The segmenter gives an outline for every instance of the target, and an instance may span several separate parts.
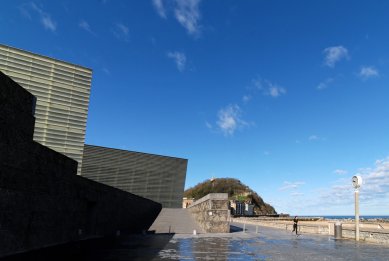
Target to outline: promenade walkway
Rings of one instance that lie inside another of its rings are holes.
[[[352,240],[339,240],[335,241],[331,236],[304,234],[297,237],[289,231],[260,226],[258,234],[254,225],[246,225],[246,231],[242,232],[242,224],[235,223],[231,226],[234,232],[218,234],[201,234],[197,235],[187,234],[172,234],[138,235],[125,236],[118,238],[113,242],[103,242],[80,247],[78,253],[69,254],[69,251],[52,251],[53,255],[48,255],[47,251],[28,256],[23,260],[43,260],[42,257],[46,258],[50,257],[54,260],[179,260],[278,260],[314,261],[333,260],[337,261],[346,260],[352,261],[357,260],[363,261],[376,260],[389,260],[389,246],[377,245],[362,242],[358,243]],[[12,260],[21,260],[20,257]]]

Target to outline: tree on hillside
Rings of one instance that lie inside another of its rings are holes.
[[[251,202],[255,206],[253,211],[257,214],[276,214],[274,207],[264,202],[262,198],[258,194],[252,190],[247,186],[237,179],[231,178],[218,178],[204,181],[191,188],[187,189],[184,193],[184,197],[190,198],[199,199],[205,196],[210,193],[228,193],[228,197],[234,200]]]

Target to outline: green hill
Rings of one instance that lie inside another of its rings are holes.
[[[242,183],[237,179],[229,178],[216,178],[218,179],[207,180],[191,188],[187,189],[184,193],[184,197],[190,198],[199,199],[206,195],[210,193],[228,193],[229,199],[244,201],[255,205],[254,210],[256,214],[264,215],[269,214],[277,214],[274,208],[269,204],[265,203],[261,197],[257,193],[252,190],[246,185]]]

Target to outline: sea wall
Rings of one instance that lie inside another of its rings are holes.
[[[227,193],[211,193],[196,201],[191,205],[188,208],[190,212],[201,227],[208,233],[230,233],[230,212],[228,206],[229,201]]]
[[[387,229],[368,229],[360,228],[360,241],[364,241],[374,243],[388,244],[389,246],[389,230]],[[351,239],[355,239],[355,228],[342,228],[342,237],[345,238]]]
[[[360,241],[383,244],[389,245],[389,229],[382,228],[378,223],[367,223],[363,224],[360,224]],[[335,221],[301,222],[301,220],[298,224],[298,233],[307,233],[327,235],[334,236],[334,231]],[[273,220],[271,221],[262,220],[254,218],[234,218],[233,222],[243,223],[255,225],[262,226],[277,228],[286,230],[291,231],[293,230],[293,221],[280,221],[278,222]],[[347,239],[355,239],[355,224],[347,222],[342,224],[342,238]]]
[[[77,162],[40,144],[33,141],[34,121],[34,108],[35,98],[28,92],[0,71],[0,257],[39,248],[75,241],[118,234],[137,232],[148,229],[161,210],[161,204],[87,179],[77,175]]]

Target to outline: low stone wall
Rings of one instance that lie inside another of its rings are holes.
[[[373,243],[388,244],[389,246],[389,230],[387,229],[361,229],[360,227],[360,241],[364,241]],[[355,239],[355,229],[346,228],[342,227],[342,237],[345,238],[351,239]]]
[[[283,221],[279,222],[273,221],[268,221],[258,220],[246,218],[234,218],[233,221],[239,223],[243,223],[262,226],[283,229],[291,231],[293,230],[293,222]],[[333,235],[334,231],[333,224],[332,225],[326,224],[311,224],[313,223],[306,224],[299,222],[298,228],[298,232],[301,233],[311,233],[316,234]]]
[[[360,241],[364,241],[374,243],[385,244],[389,245],[389,229],[377,229],[372,227],[380,227],[379,224],[371,224],[360,224]],[[307,233],[327,235],[334,236],[334,230],[335,222],[331,221],[326,222],[324,221],[318,221],[317,225],[313,222],[308,222],[304,224],[304,222],[299,222],[298,229],[298,233]],[[293,222],[289,221],[281,221],[277,222],[273,220],[272,221],[268,221],[252,218],[234,218],[233,222],[250,224],[255,225],[284,229],[289,231],[293,231]],[[349,239],[355,239],[355,225],[351,223],[343,223],[342,226],[342,238]]]
[[[191,205],[188,208],[190,212],[201,227],[208,233],[230,233],[230,212],[228,206],[229,201],[227,193],[211,193],[200,199],[196,201]]]
[[[0,72],[0,258],[9,255],[34,249],[91,238],[147,230],[157,216],[161,209],[161,204],[152,201],[87,179],[77,175],[77,162],[40,144],[33,141],[34,121],[33,111],[34,105],[34,97],[11,79]]]

